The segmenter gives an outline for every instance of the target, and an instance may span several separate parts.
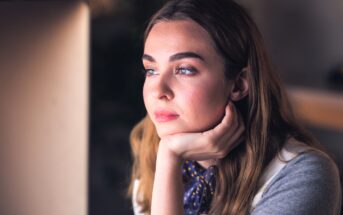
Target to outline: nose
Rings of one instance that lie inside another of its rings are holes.
[[[174,96],[174,92],[173,90],[171,77],[162,75],[157,76],[159,77],[153,77],[157,79],[150,81],[151,85],[152,85],[150,89],[151,91],[151,95],[152,95],[154,99],[163,100],[171,100]]]

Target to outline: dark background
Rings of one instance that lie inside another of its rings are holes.
[[[131,163],[129,140],[129,134],[132,127],[146,114],[141,93],[144,77],[141,71],[142,37],[145,24],[152,13],[162,4],[158,1],[148,1],[144,3],[138,0],[134,1],[121,1],[104,4],[105,8],[100,5],[99,14],[93,10],[93,18],[91,22],[91,88],[90,155],[90,161],[89,214],[131,214],[131,200],[126,197],[126,190],[129,182]]]
[[[132,128],[145,114],[141,92],[143,81],[141,70],[140,58],[142,53],[142,36],[147,19],[166,1],[116,0],[90,1],[92,13],[91,26],[91,98],[90,133],[89,210],[89,215],[132,214],[131,207],[131,200],[126,197],[126,190],[129,180],[131,162],[129,140],[129,133]],[[329,0],[325,1],[313,0],[298,1],[294,0],[286,1],[264,0],[259,1],[247,0],[239,0],[245,6],[256,21],[265,39],[266,45],[276,69],[287,86],[298,86],[327,91],[342,95],[342,84],[337,77],[337,72],[343,63],[343,6],[341,1],[335,0]],[[335,152],[336,157],[343,157],[343,131],[327,128],[308,125],[315,135],[330,151]]]

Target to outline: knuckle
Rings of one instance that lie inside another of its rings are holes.
[[[225,157],[226,155],[227,154],[222,151],[218,152],[216,155],[216,159],[221,159]]]
[[[211,145],[211,149],[213,150],[210,150],[214,152],[215,153],[219,153],[221,151],[221,147],[217,144],[213,143]]]
[[[216,150],[217,146],[216,141],[214,141],[214,138],[209,138],[207,142],[207,143],[209,146],[211,150],[212,151]]]
[[[242,133],[245,131],[245,126],[243,125],[239,128],[239,132]]]
[[[220,158],[225,157],[226,153],[226,150],[222,147],[224,146],[220,146],[219,144],[217,144],[212,148],[212,152],[213,152],[215,156]]]

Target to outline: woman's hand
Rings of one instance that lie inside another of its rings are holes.
[[[184,159],[199,160],[219,159],[225,157],[236,145],[240,143],[242,134],[245,128],[242,117],[235,108],[232,102],[229,102],[225,110],[225,115],[221,123],[220,123],[214,128],[205,132],[199,133],[182,133],[165,136],[161,139],[157,155],[155,175],[153,188],[151,214],[156,215],[162,214],[169,215],[179,215],[183,214],[183,187],[181,167],[182,161]]]
[[[175,155],[181,159],[187,159],[200,161],[203,160],[216,159],[220,159],[224,157],[235,147],[242,141],[242,135],[245,129],[244,123],[241,115],[234,106],[234,105],[230,100],[225,110],[225,115],[220,123],[214,128],[210,130],[204,132],[198,133],[182,133],[170,135],[166,136],[161,139],[160,146],[162,145],[170,149]]]

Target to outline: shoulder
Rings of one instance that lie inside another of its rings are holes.
[[[304,185],[303,191],[310,191],[314,188],[319,191],[324,191],[336,188],[340,188],[339,174],[338,169],[335,163],[326,155],[321,152],[313,151],[309,151],[301,154],[292,160],[288,162],[285,166],[279,173],[276,177],[274,181],[270,185],[266,191],[270,190],[276,187],[271,185],[276,184],[280,185],[280,188],[294,184],[295,185]]]
[[[339,214],[341,205],[341,190],[340,179],[338,169],[333,161],[328,156],[321,152],[310,150],[301,153],[291,160],[287,162],[285,166],[281,169],[268,185],[265,190],[260,201],[256,206],[252,214],[256,215],[265,214],[290,214],[294,215],[307,214]]]

